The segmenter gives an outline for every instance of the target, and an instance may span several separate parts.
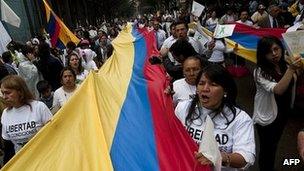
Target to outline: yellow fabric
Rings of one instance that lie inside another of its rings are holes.
[[[238,50],[235,52],[234,53],[239,56],[243,57],[243,58],[252,62],[256,63],[256,50],[248,49],[245,48],[239,44],[238,45]],[[226,43],[228,48],[234,48],[236,43],[233,41],[227,38],[225,38]]]
[[[101,90],[101,93],[97,94],[98,99],[104,99],[99,101],[100,107],[101,105],[100,112],[106,118],[101,120],[101,124],[104,128],[106,130],[105,135],[108,146],[109,149],[112,144],[112,141],[114,136],[114,132],[116,128],[116,124],[124,101],[126,97],[128,87],[131,77],[132,73],[132,69],[134,61],[134,47],[132,43],[134,39],[131,33],[131,25],[129,24],[119,35],[112,43],[114,50],[113,54],[98,72],[98,77],[100,80],[99,84],[96,85],[97,89]]]
[[[43,2],[45,6],[46,16],[46,20],[49,21],[51,12],[52,10],[48,4],[45,0],[43,0]]]
[[[59,22],[60,22],[61,31],[59,33],[59,38],[63,43],[65,45],[70,41],[75,42],[73,43],[78,44],[80,41],[80,39],[79,39],[68,29],[64,23],[60,20]]]
[[[57,112],[50,122],[46,125],[0,170],[7,171],[33,171],[37,170],[50,171],[109,171],[113,169],[110,157],[110,150],[121,108],[126,97],[128,86],[131,78],[134,59],[134,55],[133,38],[131,34],[131,27],[130,25],[113,41],[114,51],[112,56],[97,73],[92,72],[66,104]]]

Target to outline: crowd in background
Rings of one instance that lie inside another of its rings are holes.
[[[164,93],[172,96],[176,114],[194,140],[199,144],[202,140],[206,118],[210,117],[214,124],[215,136],[221,152],[223,168],[230,170],[245,169],[254,164],[256,156],[254,130],[255,123],[260,141],[259,166],[261,170],[273,170],[277,146],[292,106],[296,106],[301,112],[303,101],[301,87],[303,83],[302,65],[299,57],[285,57],[285,50],[279,39],[272,37],[264,37],[258,42],[257,51],[257,63],[253,75],[257,90],[254,103],[254,112],[250,116],[236,105],[237,89],[236,84],[226,68],[226,55],[238,51],[238,45],[231,49],[227,47],[224,39],[215,39],[211,37],[209,41],[203,45],[194,37],[194,33],[204,27],[211,31],[215,29],[217,24],[230,24],[236,22],[257,28],[287,28],[303,20],[304,1],[300,0],[296,2],[282,0],[275,4],[262,4],[256,0],[251,0],[247,6],[227,5],[223,10],[209,5],[201,16],[197,17],[184,12],[169,12],[139,15],[131,19],[116,19],[112,21],[104,21],[101,25],[75,28],[74,32],[81,41],[77,44],[68,41],[65,49],[61,49],[51,46],[49,34],[41,34],[24,43],[12,41],[7,47],[8,51],[1,55],[0,71],[1,81],[2,100],[6,106],[1,119],[4,156],[4,163],[8,161],[66,102],[88,75],[90,71],[96,72],[112,55],[113,47],[111,43],[125,26],[129,22],[139,29],[146,29],[156,35],[156,47],[160,52],[160,56],[151,58],[150,63],[163,65],[171,79],[171,86],[167,87]],[[31,134],[25,135],[17,135],[18,128],[14,128],[24,122],[29,124]],[[201,152],[194,155],[201,164],[212,164]],[[198,25],[194,28],[189,28],[188,24],[194,20]],[[28,117],[11,116],[20,114],[20,112],[28,112]],[[38,116],[44,118],[34,123],[27,119],[32,118],[36,121]],[[303,157],[304,146],[299,145],[300,153]],[[285,58],[291,60],[290,65],[286,62]],[[304,138],[300,140],[300,144],[304,144]],[[26,87],[21,93],[21,87]]]

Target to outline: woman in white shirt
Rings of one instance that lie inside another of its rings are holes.
[[[203,71],[199,73],[196,83],[196,94],[193,100],[184,101],[179,103],[175,109],[175,113],[187,130],[190,135],[196,143],[200,144],[205,135],[203,135],[206,117],[210,117],[212,119],[214,126],[214,134],[220,150],[222,159],[222,170],[227,170],[232,171],[246,168],[253,164],[255,160],[255,144],[253,123],[251,119],[247,114],[247,113],[236,107],[237,87],[232,77],[224,67],[220,65],[209,65],[203,69]],[[201,153],[195,153],[195,157],[200,164],[205,165],[212,164],[210,160]]]
[[[34,100],[35,99],[33,95],[30,91],[25,82],[24,79],[19,76],[15,75],[9,75],[1,80],[1,91],[3,95],[4,102],[7,107],[3,112],[1,117],[2,131],[2,135],[3,139],[12,141],[14,145],[15,152],[17,152],[47,123],[51,119],[52,115],[50,111],[46,105],[42,102]]]
[[[254,101],[254,110],[253,119],[256,125],[260,141],[260,145],[259,164],[260,170],[273,170],[274,166],[275,156],[278,143],[282,134],[288,118],[288,113],[290,113],[290,108],[294,92],[293,89],[294,82],[293,77],[296,71],[301,65],[301,58],[295,58],[291,65],[288,66],[285,60],[284,54],[285,54],[282,42],[277,37],[264,37],[258,42],[257,49],[257,67],[254,72],[254,78],[256,86],[256,93]]]
[[[224,54],[227,53],[231,53],[238,50],[238,44],[236,44],[234,48],[227,48],[226,43],[224,39],[225,38],[220,38],[222,39],[213,39],[207,44],[214,44],[214,47],[210,50],[208,51],[212,51],[211,54],[211,55],[208,60],[210,63],[215,64],[220,64],[224,66],[225,66],[225,61]]]
[[[211,16],[208,20],[207,18],[206,25],[207,29],[212,32],[214,32],[215,29],[218,23],[218,19],[216,15],[217,15],[215,11],[214,10],[211,14]]]
[[[60,77],[61,75],[61,80],[62,86],[55,91],[54,94],[53,103],[52,112],[55,113],[64,105],[73,94],[77,88],[78,87],[76,83],[76,75],[72,68],[68,67],[65,67],[62,71]]]
[[[195,82],[198,74],[201,70],[202,66],[201,61],[198,57],[192,56],[189,57],[187,57],[183,63],[182,63],[184,78],[177,80],[174,82],[173,83],[173,90],[174,92],[173,97],[173,101],[175,107],[180,101],[192,99],[191,98],[195,96],[196,90]]]
[[[68,56],[68,62],[67,66],[71,67],[75,73],[76,75],[76,84],[78,84],[82,83],[89,73],[82,65],[82,58],[79,57],[78,53],[74,51],[75,52],[70,53]]]

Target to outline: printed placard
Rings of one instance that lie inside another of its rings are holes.
[[[213,33],[214,38],[218,38],[216,39],[228,37],[232,35],[235,27],[235,24],[231,24],[221,25],[218,24],[215,29],[214,34]]]

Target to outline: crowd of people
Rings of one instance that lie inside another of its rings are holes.
[[[246,169],[255,163],[256,155],[256,140],[254,134],[254,125],[257,130],[260,142],[259,165],[260,170],[264,171],[274,170],[275,157],[279,141],[288,119],[288,115],[295,104],[301,108],[300,89],[304,80],[302,75],[303,67],[300,56],[288,56],[282,43],[278,38],[269,36],[263,37],[258,43],[256,51],[257,64],[253,74],[256,90],[253,113],[249,115],[236,104],[237,92],[237,87],[233,78],[226,68],[226,60],[227,54],[238,51],[238,45],[231,49],[227,48],[225,40],[211,38],[203,45],[193,36],[195,31],[202,32],[200,28],[204,27],[211,31],[215,30],[217,24],[230,24],[235,22],[258,28],[287,28],[302,21],[304,14],[303,10],[304,0],[300,0],[295,3],[281,1],[277,4],[264,5],[255,0],[251,0],[248,7],[236,9],[231,6],[226,6],[224,15],[218,16],[221,10],[211,6],[206,8],[202,15],[198,17],[181,13],[156,15],[144,15],[130,20],[134,27],[154,32],[156,37],[155,46],[161,54],[149,61],[153,64],[161,64],[165,69],[172,83],[164,92],[172,97],[176,115],[195,142],[199,145],[204,137],[203,135],[206,118],[210,117],[214,124],[214,134],[221,153],[223,170],[231,170]],[[52,47],[47,34],[33,38],[24,44],[12,41],[7,47],[9,51],[2,53],[0,67],[2,102],[2,148],[4,152],[4,163],[8,161],[20,148],[34,136],[69,99],[88,75],[90,71],[96,71],[110,58],[113,51],[112,41],[127,24],[126,20],[115,20],[111,22],[104,22],[98,27],[90,26],[86,28],[82,27],[77,28],[74,33],[82,40],[77,45],[73,42],[68,42],[65,50]],[[300,155],[304,160],[304,131],[301,131],[298,137]],[[204,165],[213,163],[201,153],[197,152],[194,156],[198,162]],[[196,27],[190,29],[187,24],[192,21],[196,21]],[[291,12],[286,10],[290,6]],[[298,7],[298,13],[294,12]]]

